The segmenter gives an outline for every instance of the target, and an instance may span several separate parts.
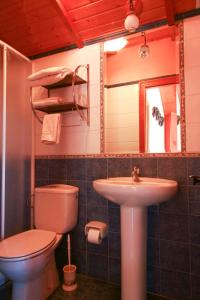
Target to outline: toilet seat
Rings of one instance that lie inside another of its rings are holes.
[[[15,235],[8,238],[0,242],[0,260],[18,261],[28,259],[34,256],[36,256],[43,252],[49,248],[55,243],[56,239],[56,233],[51,231],[33,229]]]

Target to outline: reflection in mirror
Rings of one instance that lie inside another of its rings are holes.
[[[177,75],[156,79],[148,80],[140,82],[140,112],[139,117],[140,139],[140,152],[156,153],[171,152],[181,152],[181,146],[180,115],[180,99],[179,76]]]
[[[169,142],[165,136],[165,144],[157,150],[154,147],[148,148],[146,142],[150,140],[147,133],[151,131],[150,117],[148,127],[145,119],[143,126],[139,117],[141,110],[140,103],[142,103],[140,96],[140,83],[152,80],[160,80],[166,78],[176,78],[176,82],[168,89],[163,87],[158,90],[162,97],[167,99],[171,96],[162,96],[165,94],[176,94],[173,106],[176,105],[176,112],[173,107],[170,116],[175,121],[175,116],[172,114],[180,115],[180,107],[178,109],[178,103],[180,106],[179,84],[177,81],[179,77],[179,51],[180,35],[179,27],[169,27],[165,26],[145,32],[145,42],[144,40],[144,34],[138,33],[126,37],[128,43],[121,51],[104,52],[103,65],[104,95],[103,109],[105,114],[103,116],[104,124],[103,128],[104,134],[103,148],[106,153],[128,153],[151,152],[176,152],[181,151],[180,125],[177,126],[176,147],[169,146]],[[162,124],[167,127],[168,132],[170,126],[166,124],[169,117],[163,115],[169,105],[164,103],[162,112],[161,108],[159,112],[166,120]],[[141,57],[141,46],[148,45],[149,54]],[[156,92],[149,89],[146,93],[151,94]],[[143,117],[147,117],[146,112]],[[162,100],[169,102],[171,100]],[[169,133],[172,134],[172,129]]]

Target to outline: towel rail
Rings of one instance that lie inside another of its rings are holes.
[[[87,125],[89,125],[89,119],[90,121],[89,112],[90,101],[89,96],[89,65],[79,65],[75,70],[73,73],[72,81],[72,85],[73,101],[75,105],[76,109],[80,116],[82,120],[86,121]],[[87,74],[87,83],[88,81],[87,88],[87,100],[86,115],[85,115],[83,110],[81,110],[76,100],[75,86],[77,74],[78,74],[78,70],[82,67],[86,68]]]
[[[32,89],[31,87],[30,96],[30,102],[32,111],[37,120],[42,124],[43,122],[37,114],[37,113],[34,107],[33,108],[32,94]]]

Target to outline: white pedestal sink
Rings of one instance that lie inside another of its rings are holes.
[[[140,177],[140,182],[132,182],[132,177],[119,177],[117,178],[100,179],[93,181],[93,186],[96,191],[97,192],[109,200],[120,205],[121,219],[121,296],[121,300],[146,300],[146,262],[147,218],[147,206],[154,205],[168,200],[177,192],[177,181],[155,178],[150,178]]]

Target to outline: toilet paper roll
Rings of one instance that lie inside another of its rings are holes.
[[[101,244],[102,240],[100,235],[100,231],[96,229],[89,229],[87,237],[88,242],[95,244]]]

